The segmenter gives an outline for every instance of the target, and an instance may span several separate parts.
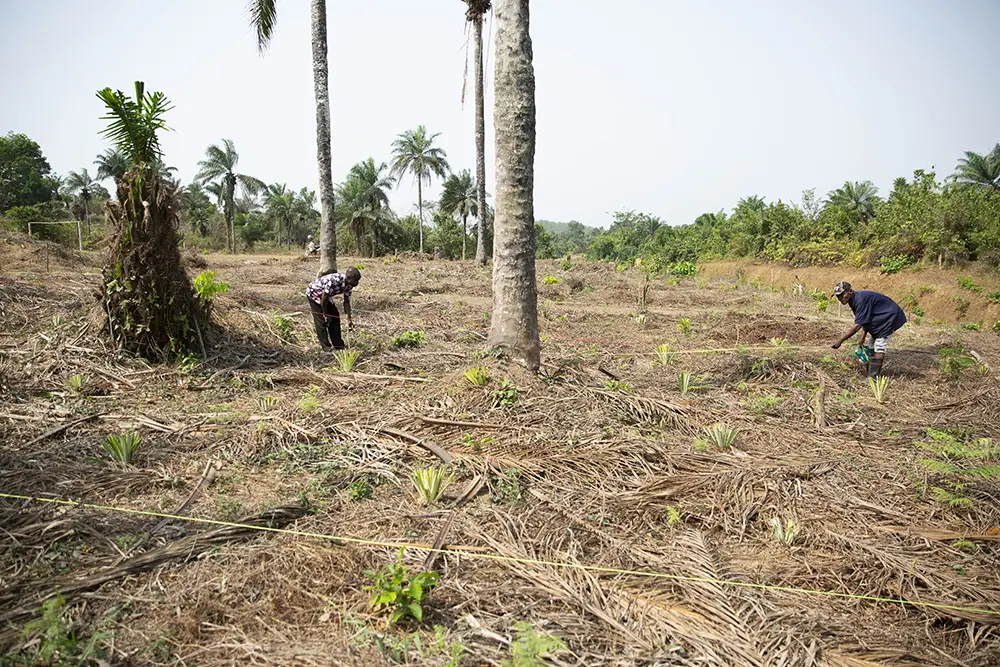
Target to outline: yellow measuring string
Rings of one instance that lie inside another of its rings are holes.
[[[167,519],[277,533],[373,547],[401,548],[455,555],[494,561],[563,568],[608,574],[626,575],[694,583],[707,583],[727,586],[859,600],[863,601],[891,603],[912,606],[1000,616],[1000,611],[905,599],[855,594],[824,590],[745,582],[705,577],[696,577],[655,572],[624,569],[593,565],[511,556],[449,548],[436,548],[418,544],[364,539],[298,530],[260,526],[210,519],[182,516],[165,513],[78,502],[71,500],[27,496],[15,494],[0,493],[0,498],[5,498],[100,510]]]

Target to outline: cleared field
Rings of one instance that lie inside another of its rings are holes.
[[[346,260],[365,264],[349,343],[362,353],[353,373],[344,373],[316,346],[302,291],[315,266],[290,256],[210,256],[202,261],[232,288],[215,301],[216,331],[205,341],[209,358],[198,365],[162,367],[116,357],[88,326],[97,276],[65,260],[46,273],[20,271],[0,278],[3,336],[0,340],[0,492],[79,500],[102,508],[0,498],[3,644],[16,648],[23,624],[38,614],[42,597],[59,588],[82,637],[102,631],[112,664],[500,664],[531,633],[514,629],[519,620],[565,644],[548,659],[560,665],[994,665],[1000,663],[1000,590],[996,547],[1000,530],[1000,385],[991,373],[957,352],[942,361],[941,348],[971,350],[1000,370],[1000,336],[948,326],[909,325],[892,340],[885,404],[878,404],[848,350],[828,347],[851,323],[835,302],[822,314],[809,295],[739,283],[733,274],[649,283],[642,317],[643,275],[606,264],[538,262],[544,367],[537,377],[483,351],[491,301],[488,269],[461,262]],[[413,573],[432,566],[442,579],[422,604],[423,619],[387,628],[386,614],[370,608],[367,571],[392,563],[404,543],[403,562]],[[439,503],[416,503],[411,470],[446,465],[456,476]],[[112,465],[101,446],[108,436],[134,430],[144,438],[133,466]],[[119,512],[112,507],[295,530],[268,532]],[[707,431],[718,423],[736,430],[731,444],[713,443]],[[410,348],[392,342],[408,330],[425,338]],[[464,372],[482,366],[486,384],[475,385]],[[72,375],[84,375],[80,392],[66,385]],[[448,548],[430,559],[427,545]]]

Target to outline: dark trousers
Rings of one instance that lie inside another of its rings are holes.
[[[345,345],[342,337],[341,322],[338,309],[328,298],[324,298],[322,304],[318,304],[307,298],[313,317],[316,332],[320,345],[325,348],[343,349]]]

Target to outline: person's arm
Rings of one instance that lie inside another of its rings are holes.
[[[867,327],[863,326],[862,325],[861,336],[858,342],[858,346],[863,346],[867,337],[869,333]],[[873,343],[874,341],[874,335],[873,337]]]
[[[863,329],[863,324],[856,324],[840,339],[832,345],[833,349],[839,349],[842,344],[856,334],[859,330]]]
[[[351,307],[350,296],[346,292],[343,296],[344,304],[344,309],[347,320],[348,327],[353,328],[353,324],[351,311]]]

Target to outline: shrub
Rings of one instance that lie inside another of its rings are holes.
[[[290,316],[277,312],[272,315],[271,322],[277,331],[280,338],[291,343],[295,339],[294,328],[294,321]]]
[[[205,271],[198,274],[194,279],[193,286],[198,298],[202,305],[207,307],[211,302],[215,295],[228,292],[230,288],[229,284],[215,279],[215,273],[212,271]]]
[[[420,622],[423,616],[422,604],[433,589],[439,584],[440,576],[437,572],[423,572],[412,575],[402,561],[402,550],[400,550],[396,562],[384,565],[379,571],[365,571],[365,575],[374,582],[363,589],[372,593],[369,603],[369,607],[377,611],[382,610],[391,612],[388,621],[390,626],[410,616]]]
[[[913,263],[912,258],[908,255],[903,254],[892,256],[881,256],[878,260],[882,274],[894,274],[905,268]]]
[[[984,289],[983,287],[975,283],[972,278],[965,276],[959,276],[957,280],[961,288],[976,293],[982,293]]]
[[[549,275],[548,275],[543,278],[543,285],[549,285],[558,284],[562,281],[558,277]]]
[[[679,262],[668,265],[667,269],[667,273],[676,276],[681,276],[694,277],[697,272],[697,268],[695,264],[691,262]]]
[[[416,348],[426,342],[426,334],[421,330],[407,330],[398,336],[392,339],[390,343],[392,347],[397,349],[410,348]]]
[[[130,465],[142,443],[142,435],[136,432],[132,432],[124,434],[108,436],[102,446],[105,452],[109,454],[113,460],[124,465]]]

